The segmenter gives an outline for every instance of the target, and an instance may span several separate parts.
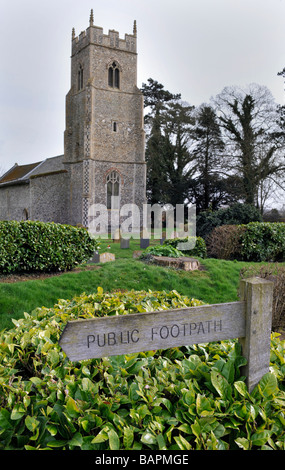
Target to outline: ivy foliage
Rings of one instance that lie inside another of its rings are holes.
[[[144,251],[141,256],[142,260],[144,258],[148,258],[150,255],[155,256],[163,256],[175,258],[183,257],[184,253],[177,249],[176,247],[168,245],[157,245],[155,246],[150,246],[144,250]]]
[[[47,271],[62,271],[71,269],[77,265],[89,259],[98,246],[97,241],[91,238],[87,230],[83,228],[66,225],[33,221],[0,221],[0,272],[5,273]]]
[[[164,292],[140,291],[105,293],[99,287],[97,293],[90,295],[82,295],[69,301],[61,300],[52,308],[39,308],[15,322],[15,328],[0,333],[0,449],[16,449],[37,450],[41,449],[100,450],[146,449],[150,450],[227,449],[285,449],[285,355],[284,344],[276,337],[272,337],[270,373],[264,376],[250,395],[239,370],[246,360],[242,357],[239,343],[232,341],[206,344],[77,362],[71,363],[57,343],[67,321],[105,315],[128,314],[145,311],[201,305],[201,301],[182,296],[175,291],[168,293]]]
[[[194,241],[193,245],[194,245],[192,249],[183,249],[183,255],[185,256],[205,258],[207,257],[207,247],[204,239],[203,238],[198,236],[193,240],[194,237],[187,237],[181,238],[167,239],[164,241],[164,245],[171,246],[175,248],[179,247],[181,244],[185,244]]]

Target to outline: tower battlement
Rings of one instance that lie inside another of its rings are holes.
[[[134,21],[133,34],[125,34],[125,38],[123,39],[119,37],[119,32],[115,30],[109,30],[108,34],[103,34],[103,28],[94,25],[93,10],[91,10],[89,25],[87,29],[83,31],[77,36],[75,34],[75,30],[73,27],[72,34],[72,57],[76,54],[81,50],[91,44],[97,45],[105,47],[117,49],[133,53],[137,53],[137,36],[136,21]]]

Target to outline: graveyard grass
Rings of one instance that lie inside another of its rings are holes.
[[[119,243],[103,240],[101,244],[101,253],[108,251],[116,255],[116,261],[93,266],[91,270],[85,264],[73,271],[50,277],[9,283],[0,280],[0,330],[8,329],[13,326],[12,319],[18,319],[23,317],[24,312],[29,312],[38,307],[52,307],[60,299],[70,299],[84,292],[88,294],[97,291],[98,286],[102,287],[104,291],[123,290],[163,290],[167,291],[176,290],[180,293],[189,297],[198,299],[211,304],[238,301],[239,271],[249,263],[211,259],[201,260],[202,270],[188,272],[146,264],[138,259],[133,259],[133,250],[139,250],[139,240],[131,240],[129,249],[121,249]]]

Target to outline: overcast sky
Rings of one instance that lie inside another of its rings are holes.
[[[122,38],[133,31],[133,21],[137,19],[138,37],[138,87],[150,77],[164,85],[170,92],[182,94],[182,99],[197,106],[221,92],[224,87],[232,85],[244,86],[252,82],[269,87],[277,103],[284,104],[284,80],[276,74],[285,67],[285,0],[79,0],[0,0],[0,170],[7,170],[16,163],[21,164],[36,162],[63,153],[63,134],[65,126],[65,97],[70,87],[70,67],[71,33],[73,26],[77,35],[89,26],[90,9],[94,9],[94,24],[103,27],[105,34],[110,29],[116,29]]]

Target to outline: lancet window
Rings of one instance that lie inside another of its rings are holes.
[[[81,64],[80,64],[78,72],[78,91],[82,89],[83,89],[83,68]]]
[[[106,180],[107,186],[107,209],[118,209],[119,207],[120,184],[120,176],[118,172],[114,170],[112,170],[107,176]],[[112,199],[112,196],[116,196],[117,197]]]
[[[118,64],[115,62],[114,62],[109,66],[108,71],[108,83],[109,87],[120,89],[120,70]]]

